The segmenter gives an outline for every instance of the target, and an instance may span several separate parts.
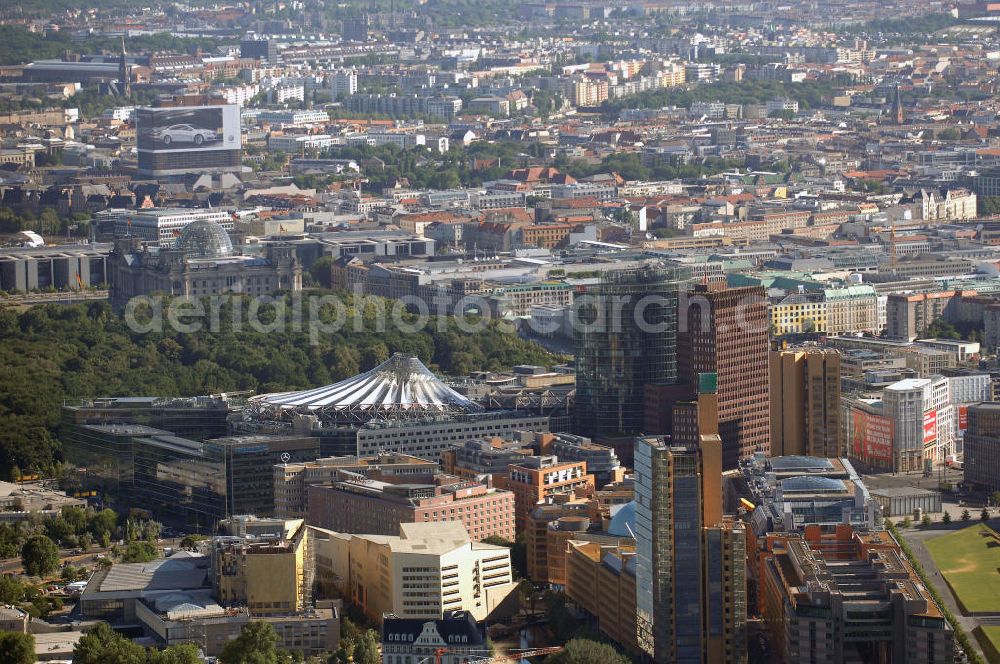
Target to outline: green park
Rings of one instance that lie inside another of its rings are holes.
[[[976,629],[976,635],[984,652],[988,661],[992,664],[1000,663],[1000,626],[981,626]]]
[[[952,590],[963,612],[968,614],[1000,612],[1000,541],[1000,534],[985,524],[977,524],[927,541],[926,546],[942,574]]]

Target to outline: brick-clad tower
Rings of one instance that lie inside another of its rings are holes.
[[[677,346],[678,379],[690,386],[697,386],[699,374],[715,373],[718,377],[718,424],[723,447],[723,468],[734,469],[739,460],[758,452],[770,454],[769,336],[769,316],[765,290],[761,287],[727,288],[724,283],[696,284],[689,293],[689,301],[681,307]]]

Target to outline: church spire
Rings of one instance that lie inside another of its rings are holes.
[[[904,122],[903,108],[900,95],[900,89],[898,83],[894,86],[894,95],[892,108],[894,120],[897,125],[902,125]]]
[[[127,61],[124,34],[121,38],[121,48],[119,58],[119,91],[122,96],[130,97],[131,91],[131,73]]]

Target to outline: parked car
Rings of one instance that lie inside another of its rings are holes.
[[[176,143],[192,143],[196,145],[201,145],[207,142],[212,142],[218,140],[216,132],[212,130],[193,126],[189,124],[176,124],[168,127],[162,127],[154,128],[151,133],[154,139],[159,141],[166,145],[170,145]]]
[[[89,581],[76,581],[78,582],[73,582],[66,585],[65,588],[66,593],[71,594],[81,594],[85,589]]]

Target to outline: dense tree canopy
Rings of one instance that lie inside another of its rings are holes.
[[[73,651],[73,664],[145,664],[147,657],[146,650],[141,646],[118,634],[106,622],[99,622],[80,639]]]
[[[905,37],[907,41],[914,41],[923,42],[932,38],[933,33],[948,27],[959,24],[961,20],[947,13],[929,13],[924,15],[903,17],[891,16],[861,24],[846,26],[843,31],[849,33],[895,35],[901,38]]]
[[[28,31],[25,27],[12,25],[0,25],[0,65],[22,64],[36,60],[58,58],[68,51],[72,53],[98,53],[102,51],[117,52],[121,44],[116,37],[97,36],[75,41],[69,33],[53,32],[42,34]],[[201,38],[182,38],[165,32],[156,34],[129,36],[127,48],[134,52],[161,51],[186,53],[196,47],[206,51],[214,50],[221,42],[215,39]],[[37,5],[51,0],[33,0],[32,5]],[[68,4],[78,4],[75,0],[71,0]]]
[[[32,664],[36,661],[35,654],[35,639],[33,635],[24,633],[2,631],[0,635],[0,662],[7,664]]]
[[[350,296],[341,297],[346,323],[336,332],[310,334],[308,300],[302,304],[303,319],[296,325],[290,295],[285,307],[282,330],[256,331],[249,326],[249,301],[240,299],[220,310],[219,325],[213,330],[205,318],[204,329],[196,333],[178,332],[164,322],[162,331],[147,332],[131,329],[122,316],[103,303],[37,306],[22,312],[0,309],[0,417],[6,424],[0,431],[0,467],[8,478],[15,470],[53,472],[62,456],[57,431],[62,400],[74,397],[143,395],[188,396],[239,390],[282,391],[325,384],[352,376],[397,352],[411,353],[445,373],[463,374],[475,369],[497,370],[521,363],[550,364],[557,358],[492,321],[476,334],[461,330],[454,319],[432,319],[424,330],[410,332],[393,325],[393,303],[370,297],[357,311]],[[327,305],[321,311],[321,321],[329,321],[335,306]],[[242,325],[234,324],[236,305]]]
[[[61,546],[67,548],[89,548],[94,542],[104,546],[118,530],[118,516],[113,510],[105,509],[100,511],[90,508],[85,509],[73,506],[63,506],[59,515],[45,520],[40,527],[44,534]],[[14,549],[19,548],[31,533],[28,526],[22,523],[0,524],[0,557],[10,557]]]
[[[270,623],[258,622],[251,622],[244,625],[239,636],[226,644],[219,659],[222,664],[279,664],[288,660],[287,654],[277,649],[277,635]]]
[[[155,543],[146,541],[129,542],[122,553],[122,557],[121,562],[126,563],[150,562],[158,557],[159,553],[156,547]]]
[[[611,117],[616,117],[620,110],[630,108],[654,108],[675,107],[690,108],[694,102],[716,102],[747,104],[762,103],[775,98],[788,98],[798,101],[801,109],[805,110],[818,107],[836,91],[831,82],[807,81],[796,83],[785,83],[777,81],[746,81],[738,82],[724,81],[700,85],[652,90],[606,102],[601,109]]]
[[[33,576],[43,576],[51,573],[58,568],[59,560],[58,548],[54,542],[44,535],[36,535],[31,537],[24,543],[21,553],[22,564],[26,574]]]
[[[331,288],[331,276],[332,258],[329,256],[324,256],[316,261],[310,268],[308,272],[314,283],[318,286],[325,288]]]
[[[554,166],[576,178],[580,178],[602,173],[616,173],[626,180],[674,179],[696,178],[721,172],[741,166],[742,162],[714,157],[707,157],[687,164],[673,165],[664,163],[653,166],[644,165],[640,156],[635,153],[615,153],[606,157],[598,164],[593,164],[581,159],[568,160],[562,157],[555,159]]]
[[[463,186],[477,186],[486,181],[499,179],[507,170],[528,164],[528,155],[540,156],[544,149],[539,145],[526,145],[518,141],[502,140],[494,142],[475,142],[467,147],[457,143],[443,154],[421,147],[404,150],[394,145],[370,146],[364,144],[334,147],[324,151],[322,155],[337,158],[349,158],[360,161],[367,159],[377,159],[384,162],[384,169],[372,164],[364,169],[367,189],[377,192],[391,186],[398,180],[406,179],[414,189],[445,189]],[[482,166],[475,167],[477,160]]]
[[[193,644],[188,643],[186,644],[180,644],[169,647],[161,651],[151,650],[148,655],[148,660],[149,664],[201,664],[203,661],[201,657],[199,648]]]
[[[100,622],[81,638],[74,651],[74,662],[85,664],[199,664],[203,661],[200,655],[200,649],[195,644],[182,644],[171,646],[163,650],[146,649],[114,631],[107,623]]]
[[[0,578],[0,604],[9,605],[15,605],[19,603],[24,599],[26,590],[25,585],[20,579],[13,576],[2,575]]]
[[[0,99],[0,112],[35,111],[56,108],[76,108],[83,118],[94,118],[110,107],[118,105],[150,105],[157,95],[154,90],[133,90],[129,97],[108,97],[96,84],[82,89],[71,97],[38,97],[26,96],[14,99]],[[60,153],[56,152],[53,157],[43,157],[39,163],[43,164],[47,159],[56,164],[61,158]]]
[[[978,212],[980,216],[989,216],[991,217],[1000,214],[1000,197],[996,196],[983,196],[977,198]]]
[[[377,634],[374,630],[367,630],[360,638],[354,650],[354,655],[353,662],[356,664],[378,664],[382,661],[379,652],[379,646]]]
[[[953,324],[942,318],[937,318],[932,321],[922,335],[930,338],[960,340],[975,342],[979,342],[983,340],[984,332],[983,323],[963,322]]]

